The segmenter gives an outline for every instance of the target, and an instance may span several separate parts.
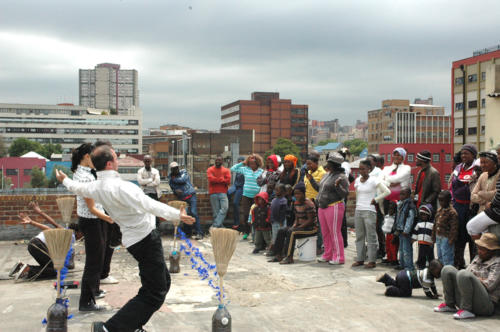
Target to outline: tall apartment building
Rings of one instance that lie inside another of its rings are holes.
[[[95,69],[79,69],[79,105],[94,108],[110,110],[112,114],[117,114],[126,115],[130,109],[139,108],[138,72],[133,69],[129,70],[121,69],[119,64],[104,63],[96,65]]]
[[[17,138],[23,137],[41,143],[61,144],[64,153],[69,153],[72,149],[85,142],[94,142],[98,140],[109,140],[117,152],[128,153],[142,153],[142,137],[141,132],[142,116],[140,109],[128,112],[127,115],[102,115],[102,111],[81,106],[75,106],[70,104],[52,105],[24,104],[10,104],[0,103],[0,132],[7,147]]]
[[[465,134],[465,143],[474,143],[480,151],[494,148],[500,141],[500,131],[496,127],[500,122],[500,45],[489,48],[473,52],[473,56],[465,59],[454,61],[452,65],[452,113],[454,124],[454,152],[458,151],[464,142],[464,132]],[[464,127],[464,103],[466,112]]]
[[[254,130],[255,139],[254,142],[254,150],[256,153],[263,154],[273,146],[278,138],[288,138],[300,148],[302,159],[307,155],[308,129],[308,105],[304,105],[292,104],[291,99],[280,99],[279,93],[265,92],[253,92],[251,96],[251,100],[238,100],[221,107],[221,129],[245,129]]]
[[[400,100],[395,99],[382,101],[382,108],[368,112],[368,153],[378,153],[381,144],[390,144],[394,143],[401,144],[409,143],[438,144],[447,144],[451,143],[452,131],[451,119],[449,115],[444,115],[444,107],[433,105],[419,103],[410,104],[409,100]]]

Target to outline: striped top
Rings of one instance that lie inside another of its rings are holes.
[[[431,221],[419,221],[415,227],[413,235],[412,234],[412,239],[418,241],[418,243],[427,244],[431,245],[433,242],[432,238],[432,234],[434,223]]]
[[[91,172],[91,168],[79,165],[78,164],[77,169],[73,175],[73,181],[84,183],[88,182],[92,182],[96,180],[94,176]],[[95,215],[91,213],[83,197],[77,194],[77,216],[90,219],[99,219]],[[104,211],[101,204],[95,202],[95,206],[97,210],[99,210],[104,213]]]
[[[245,165],[241,162],[231,167],[231,172],[239,173],[244,175],[245,180],[243,188],[243,196],[250,198],[254,198],[256,194],[260,193],[260,187],[257,183],[257,178],[262,174],[263,170],[259,168],[255,171],[254,171],[249,167]]]
[[[299,225],[301,225],[307,223],[309,219],[309,215],[313,215],[313,224],[308,226],[308,228],[312,228],[317,226],[316,212],[316,208],[314,204],[310,199],[306,199],[303,203],[299,203],[298,201],[294,202],[294,206],[295,222]]]

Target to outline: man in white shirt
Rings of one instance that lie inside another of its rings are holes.
[[[152,157],[149,155],[145,155],[143,161],[145,166],[138,170],[137,177],[137,181],[146,195],[158,201],[161,197],[161,193],[159,189],[160,181],[160,176],[159,171],[155,168],[151,167],[152,163]],[[156,218],[156,228],[158,229],[160,219]]]
[[[117,171],[118,166],[116,153],[111,147],[104,145],[95,149],[91,155],[92,162],[97,171],[97,181],[87,183],[78,183],[68,178],[63,172],[56,170],[56,178],[61,182],[71,191],[84,197],[92,198],[97,202],[101,203],[114,222],[118,224],[122,232],[122,242],[129,252],[138,262],[142,286],[137,295],[128,302],[113,316],[106,322],[93,322],[92,331],[116,332],[140,330],[163,303],[170,286],[170,276],[166,267],[160,235],[155,228],[154,215],[162,217],[168,220],[179,220],[188,224],[194,223],[194,219],[186,214],[184,210],[178,210],[152,199],[145,195],[139,187],[132,183],[121,179]]]

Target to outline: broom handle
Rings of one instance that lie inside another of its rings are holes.
[[[173,246],[173,250],[176,250],[176,241],[177,227],[179,226],[174,226],[174,239]]]
[[[220,274],[219,276],[220,292],[219,300],[221,305],[223,304],[223,278]]]
[[[60,296],[60,284],[61,270],[57,270],[57,298],[61,297]]]

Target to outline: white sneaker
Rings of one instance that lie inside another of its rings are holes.
[[[454,308],[447,306],[444,302],[439,305],[439,306],[433,308],[434,312],[452,312],[454,313],[458,311]]]
[[[23,265],[23,263],[19,261],[11,268],[8,274],[9,277],[14,277],[15,274],[20,270]]]
[[[321,258],[317,258],[317,262],[324,263],[328,262],[328,260],[323,258],[324,257],[319,257]]]
[[[473,313],[466,310],[460,310],[453,315],[454,319],[469,319],[477,317]]]
[[[331,260],[327,262],[329,263],[327,264],[334,265],[343,265],[344,263],[342,262]]]
[[[108,278],[102,279],[100,280],[100,284],[115,284],[119,283],[119,281],[113,277],[111,276],[106,277]]]

